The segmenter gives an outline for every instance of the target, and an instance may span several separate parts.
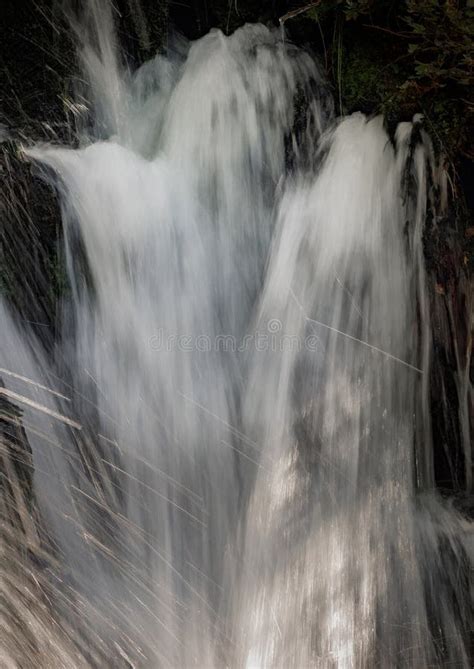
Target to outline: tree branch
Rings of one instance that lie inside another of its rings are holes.
[[[283,25],[287,20],[307,11],[312,8],[315,7],[321,3],[321,0],[316,0],[304,6],[291,11],[279,18],[280,25]]]
[[[377,30],[399,37],[406,39],[410,39],[411,38],[416,37],[416,35],[410,33],[406,33],[396,32],[389,29],[383,27],[370,24],[362,24],[363,27],[371,29]]]

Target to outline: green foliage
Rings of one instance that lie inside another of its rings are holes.
[[[473,83],[474,49],[474,9],[449,0],[442,2],[435,0],[407,0],[407,13],[404,20],[408,27],[410,34],[407,50],[412,62],[413,71],[402,87],[406,97],[417,97],[423,105],[439,141],[444,144],[443,149],[452,153],[459,149],[472,157],[473,153],[469,129],[473,119],[474,104],[471,92]]]
[[[378,47],[372,43],[366,44],[357,41],[350,48],[346,47],[343,56],[343,88],[344,110],[348,112],[359,110],[369,113],[379,110],[388,113],[394,110],[393,94],[398,89],[401,73],[400,67],[396,64],[389,63],[381,65],[378,57]]]
[[[474,9],[461,0],[323,0],[287,24],[298,40],[303,32],[306,40],[316,43],[319,52],[323,49],[327,75],[340,99],[340,112],[350,112],[360,109],[367,112],[381,112],[394,120],[408,119],[416,112],[423,113],[438,150],[454,159],[459,153],[473,158],[472,132],[474,104],[472,95],[474,56]],[[309,25],[316,22],[311,38]]]
[[[473,84],[474,47],[474,9],[469,7],[459,8],[454,2],[431,0],[418,1],[407,0],[407,14],[404,20],[412,31],[408,50],[415,60],[415,78],[426,78],[434,87],[443,87],[450,80],[462,87],[467,87]]]
[[[355,20],[364,15],[369,13],[373,5],[375,0],[347,0],[344,4],[344,10],[345,16],[347,20]]]

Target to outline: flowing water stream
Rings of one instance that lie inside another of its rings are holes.
[[[133,73],[122,64],[107,3],[90,2],[84,22],[75,25],[85,83],[77,95],[76,148],[44,145],[25,148],[25,157],[57,191],[61,204],[70,294],[62,306],[61,332],[52,356],[1,304],[2,336],[0,343],[2,424],[12,440],[25,440],[31,448],[34,499],[26,499],[14,468],[7,470],[11,487],[3,493],[4,519],[0,625],[0,663],[6,667],[316,667],[320,669],[470,667],[472,525],[435,494],[428,395],[431,341],[422,238],[433,179],[433,159],[429,140],[417,122],[401,124],[391,141],[381,119],[354,115],[336,120],[330,95],[313,58],[264,26],[246,25],[228,38],[216,30],[189,46],[180,42]]]

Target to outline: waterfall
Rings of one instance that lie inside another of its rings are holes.
[[[10,487],[2,492],[3,571],[0,658],[5,667],[315,667],[323,669],[471,666],[468,644],[473,612],[468,576],[473,556],[472,524],[436,494],[429,414],[430,322],[422,239],[434,175],[431,145],[418,120],[400,125],[392,141],[380,117],[352,116],[336,119],[330,94],[312,56],[262,25],[246,25],[227,38],[217,29],[190,45],[182,41],[133,72],[121,60],[108,3],[91,2],[82,23],[72,21],[84,74],[76,111],[76,146],[34,145],[23,153],[57,193],[61,206],[69,291],[62,304],[60,333],[52,353],[1,303],[0,377],[2,456]],[[21,442],[32,481],[29,490],[12,464]]]

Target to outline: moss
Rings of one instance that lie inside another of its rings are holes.
[[[367,113],[382,112],[389,114],[394,113],[396,105],[394,95],[403,80],[403,71],[397,64],[388,62],[381,65],[378,55],[378,46],[373,44],[369,45],[357,42],[350,47],[345,48],[343,54],[342,80],[341,85],[345,113],[349,113],[359,110]]]
[[[51,302],[54,303],[57,299],[68,295],[70,291],[70,285],[63,253],[57,249],[48,259],[48,263],[47,272],[51,280],[48,282]]]

